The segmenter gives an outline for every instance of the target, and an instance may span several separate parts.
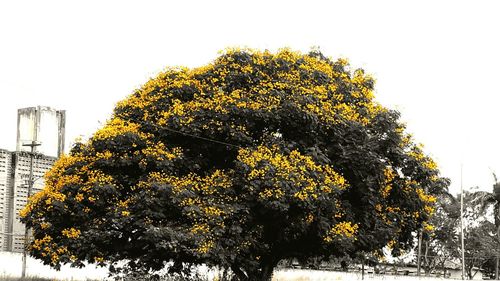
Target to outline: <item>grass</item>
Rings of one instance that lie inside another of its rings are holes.
[[[22,278],[23,277],[16,277],[4,276],[0,276],[0,281],[65,281],[63,280],[51,278],[37,277],[35,277],[31,276]],[[98,281],[96,280],[92,280],[90,279],[86,281]],[[67,280],[71,280],[69,279],[64,279]]]
[[[27,277],[23,278],[19,277],[7,277],[3,276],[5,277],[0,277],[0,281],[54,281],[54,279],[43,278],[39,277]]]

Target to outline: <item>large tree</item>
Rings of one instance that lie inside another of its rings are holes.
[[[442,269],[444,274],[446,263],[456,260],[460,257],[459,249],[460,243],[459,237],[460,235],[459,229],[460,223],[460,202],[450,194],[444,193],[437,197],[436,205],[434,206],[435,210],[429,222],[424,223],[424,228],[422,229],[421,254],[420,264],[426,275],[430,275],[434,271]],[[415,252],[418,252],[418,247],[415,247]],[[418,255],[416,258],[418,264]]]
[[[497,240],[500,240],[500,184],[495,173],[493,173],[494,182],[493,187],[493,192],[476,192],[474,195],[474,201],[480,200],[480,212],[482,213],[490,207],[493,207],[493,212],[494,222],[496,229],[495,233],[496,233]],[[495,274],[495,279],[499,279],[500,256],[497,254],[495,258],[495,264],[494,268]]]
[[[117,105],[110,120],[86,142],[76,144],[68,155],[60,158],[46,177],[46,188],[32,198],[23,213],[23,221],[33,229],[34,240],[29,247],[32,255],[56,267],[62,263],[80,264],[84,261],[112,264],[125,259],[133,269],[161,269],[167,261],[174,261],[173,270],[202,263],[231,269],[240,280],[268,280],[276,264],[282,259],[348,255],[380,249],[389,243],[397,250],[412,247],[412,232],[420,228],[433,212],[434,195],[447,188],[447,180],[440,178],[436,165],[404,131],[397,112],[383,107],[373,100],[374,80],[361,69],[351,71],[345,59],[334,61],[317,51],[304,54],[285,49],[274,53],[249,50],[227,50],[209,65],[195,69],[171,68],[164,71]]]
[[[464,192],[464,217],[467,226],[464,231],[465,249],[465,267],[468,278],[472,279],[478,270],[482,270],[496,279],[498,274],[498,261],[500,246],[499,231],[499,194],[500,184],[495,181],[494,189],[494,193],[482,191],[468,192]]]
[[[495,261],[497,256],[500,243],[497,237],[496,227],[493,222],[494,208],[488,208],[487,202],[492,194],[482,191],[476,191],[474,192],[465,192],[463,200],[464,209],[463,218],[464,222],[465,274],[468,279],[473,279],[476,274],[480,271],[493,277],[495,273]],[[432,217],[423,236],[423,252],[422,265],[427,275],[436,269],[444,268],[446,263],[454,261],[461,264],[462,250],[461,246],[460,195],[456,198],[444,194],[439,197],[435,213]]]

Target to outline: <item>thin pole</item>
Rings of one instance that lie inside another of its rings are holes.
[[[34,151],[35,147],[40,145],[41,144],[33,140],[31,143],[27,144],[23,144],[22,146],[30,146],[31,148],[30,159],[30,172],[28,182],[28,188],[27,192],[26,205],[31,194],[33,185],[33,169],[34,155]],[[27,253],[27,248],[29,236],[29,230],[27,226],[25,226],[24,241],[23,253],[22,260],[22,278],[25,278],[26,273]]]
[[[461,235],[461,247],[462,267],[462,280],[465,280],[465,254],[464,237],[463,216],[464,211],[463,208],[463,197],[464,199],[463,192],[463,164],[461,164],[461,172],[460,177],[461,175],[460,186],[460,215]]]
[[[421,272],[421,253],[422,235],[422,228],[419,232],[418,243],[417,264],[417,276],[420,276]]]
[[[499,253],[496,253],[495,260],[495,280],[498,280],[499,278],[499,266],[500,260],[498,254]],[[499,240],[500,236],[500,226],[498,226],[496,230],[497,230],[497,234],[496,232],[497,237],[497,241]]]
[[[362,271],[361,269],[362,273],[362,280],[364,280],[365,266],[365,257],[363,252],[362,257]]]

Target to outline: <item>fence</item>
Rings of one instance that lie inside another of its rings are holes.
[[[327,281],[359,280],[376,281],[381,280],[388,281],[397,280],[395,281],[411,280],[420,281],[429,280],[454,280],[452,279],[447,279],[436,277],[429,277],[423,276],[419,277],[415,276],[399,275],[386,275],[369,273],[362,276],[361,272],[344,272],[320,270],[289,269],[280,269],[274,273],[273,281]]]

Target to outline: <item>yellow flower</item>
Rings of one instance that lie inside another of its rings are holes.
[[[288,155],[281,153],[278,147],[259,146],[255,149],[240,149],[237,158],[240,162],[248,166],[250,169],[246,177],[249,181],[260,180],[265,180],[267,177],[272,178],[273,184],[265,187],[259,193],[260,198],[265,199],[279,199],[286,194],[280,186],[284,182],[288,182],[299,189],[292,194],[298,200],[318,199],[321,195],[326,195],[336,190],[342,190],[348,187],[347,181],[329,165],[320,165],[315,162],[312,157],[303,155],[297,150],[291,151]],[[313,175],[321,175],[319,178]],[[272,169],[273,174],[269,174]]]
[[[424,221],[423,226],[424,231],[428,232],[432,232],[435,228],[433,225],[427,222],[425,222]]]
[[[352,224],[354,223],[347,221],[342,222],[338,223],[332,227],[324,238],[323,240],[328,243],[332,242],[335,238],[339,237],[350,238],[354,238],[354,240],[358,229],[358,224]]]
[[[70,238],[74,239],[79,237],[81,233],[80,230],[78,230],[74,228],[66,228],[68,229],[63,229],[61,232],[62,235],[68,238]]]

